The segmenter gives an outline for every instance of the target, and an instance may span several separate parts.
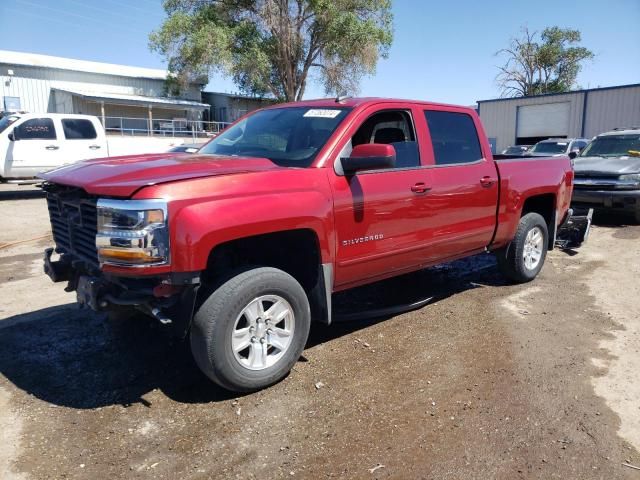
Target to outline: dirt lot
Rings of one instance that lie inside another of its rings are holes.
[[[306,351],[290,376],[278,385],[256,394],[235,397],[211,384],[197,370],[186,345],[166,339],[160,326],[144,319],[117,325],[75,306],[73,297],[41,274],[41,252],[48,243],[46,211],[43,200],[22,187],[20,199],[0,189],[0,304],[0,479],[89,478],[259,478],[592,479],[640,479],[640,472],[622,464],[640,465],[640,282],[640,227],[624,226],[624,219],[595,227],[588,245],[576,252],[552,252],[538,281],[522,286],[506,285],[487,255],[376,285],[336,299],[342,308],[408,300],[405,296],[436,295],[433,303],[420,310],[386,319],[314,328]]]

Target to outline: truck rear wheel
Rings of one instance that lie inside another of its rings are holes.
[[[241,392],[255,391],[273,384],[285,377],[299,358],[307,341],[310,325],[310,308],[305,291],[295,279],[285,272],[274,268],[264,267],[248,269],[237,274],[215,289],[201,305],[195,313],[190,335],[192,354],[199,368],[212,380],[226,389]]]
[[[528,213],[521,218],[514,238],[507,247],[496,252],[499,269],[507,278],[516,283],[523,283],[531,281],[538,275],[545,261],[548,243],[548,229],[544,218],[539,213]]]

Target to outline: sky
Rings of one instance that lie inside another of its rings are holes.
[[[518,34],[522,25],[536,31],[554,25],[579,29],[582,33],[582,45],[596,53],[595,59],[585,64],[578,78],[578,87],[585,88],[640,83],[640,0],[541,0],[533,1],[455,0],[449,1],[393,0],[394,40],[388,59],[380,61],[375,75],[362,81],[360,95],[417,99],[467,105],[486,99],[498,97],[500,93],[495,80],[497,66],[504,62],[494,53],[508,45],[510,38]],[[148,34],[160,26],[165,16],[160,0],[0,0],[0,49],[10,50],[153,68],[166,68],[164,58],[148,49]],[[205,90],[234,92],[238,90],[229,79],[214,77]],[[305,98],[316,98],[325,96],[321,85],[310,84]]]

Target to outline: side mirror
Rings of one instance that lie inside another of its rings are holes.
[[[574,159],[578,156],[579,150],[572,150],[568,155],[570,159]]]
[[[396,154],[395,149],[392,145],[386,144],[364,144],[358,145],[353,149],[350,157],[341,159],[341,164],[345,175],[353,175],[359,171],[366,170],[393,168],[396,162]]]
[[[15,130],[9,133],[8,134],[8,139],[13,142],[14,141],[18,140],[18,138],[16,138],[15,131]]]

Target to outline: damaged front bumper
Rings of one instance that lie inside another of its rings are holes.
[[[564,249],[576,248],[582,245],[588,238],[592,222],[593,212],[593,208],[582,210],[570,209],[564,222],[557,229],[555,242],[558,247]]]
[[[200,280],[199,273],[170,274],[159,277],[143,278],[131,278],[108,275],[103,273],[86,271],[63,256],[58,260],[52,260],[54,248],[47,248],[44,253],[44,272],[55,282],[68,282],[65,291],[70,292],[75,291],[78,304],[82,307],[87,307],[97,312],[105,312],[127,308],[134,309],[154,318],[171,329],[176,336],[184,337],[189,329],[195,306]]]

